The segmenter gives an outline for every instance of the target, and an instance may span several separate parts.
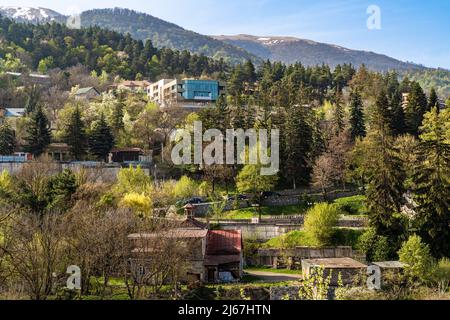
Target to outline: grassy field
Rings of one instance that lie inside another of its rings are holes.
[[[365,204],[366,200],[366,197],[362,195],[358,195],[356,196],[346,197],[335,200],[334,203],[338,205],[345,215],[355,215],[362,216],[367,215],[368,211]]]
[[[244,269],[244,273],[246,271],[252,271],[267,272],[279,274],[292,275],[298,275],[302,273],[300,270],[296,270],[280,269],[275,269],[267,267],[252,267]]]
[[[342,198],[335,200],[334,203],[337,204],[342,211],[344,215],[361,216],[365,216],[367,213],[367,209],[365,204],[366,196],[357,195],[359,196],[354,196]],[[302,205],[289,205],[286,206],[261,207],[262,217],[278,216],[285,215],[302,215],[307,211],[307,207]],[[221,219],[240,220],[238,219],[246,220],[259,217],[259,211],[255,208],[244,208],[226,212],[219,218]],[[217,217],[213,217],[213,219],[217,219]]]
[[[301,231],[293,231],[281,236],[272,239],[263,244],[263,247],[268,248],[294,248],[300,246],[314,246],[314,243],[310,240],[308,236],[304,231],[300,230]],[[336,228],[333,236],[331,246],[351,246],[354,248],[356,247],[360,237],[366,231],[363,229],[341,228]]]

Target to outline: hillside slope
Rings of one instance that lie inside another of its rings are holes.
[[[351,50],[340,46],[290,37],[262,37],[247,35],[238,35],[236,36],[215,36],[214,38],[242,48],[264,59],[268,59],[274,61],[280,61],[289,64],[300,62],[306,65],[315,65],[324,63],[333,67],[338,64],[349,63],[358,66],[364,64],[369,68],[378,71],[386,71],[394,69],[401,71],[412,70],[422,70],[426,68],[416,64],[403,62],[384,55],[366,51]]]
[[[248,59],[259,61],[258,57],[242,49],[207,36],[203,35],[184,29],[177,25],[165,21],[150,15],[126,9],[115,8],[113,9],[99,9],[82,12],[81,19],[82,26],[89,26],[96,25],[105,28],[123,33],[130,33],[133,38],[140,40],[151,39],[154,45],[160,48],[165,47],[180,50],[187,50],[193,53],[203,54],[216,59],[224,58],[228,62],[242,62]]]

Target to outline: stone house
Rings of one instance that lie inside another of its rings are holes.
[[[156,234],[132,234],[128,237],[132,244],[133,249],[132,254],[136,260],[138,255],[142,256],[143,252],[147,254],[144,260],[151,261],[152,255],[157,254],[154,250],[150,250],[147,245],[149,240],[163,237],[175,239],[180,243],[185,243],[188,247],[189,254],[186,259],[185,274],[182,278],[182,282],[191,283],[208,283],[237,281],[242,277],[243,271],[243,253],[242,236],[240,231],[228,231],[210,230],[209,226],[191,217],[189,217],[175,228]]]

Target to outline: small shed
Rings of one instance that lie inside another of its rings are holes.
[[[382,262],[375,262],[371,263],[371,265],[378,266],[380,269],[381,273],[381,277],[382,283],[388,281],[386,280],[392,279],[392,276],[400,275],[403,271],[406,265],[406,264],[399,261],[386,261]]]
[[[306,259],[302,260],[302,270],[305,277],[309,277],[319,268],[323,268],[325,277],[329,277],[331,274],[331,280],[330,285],[334,286],[338,285],[339,274],[340,274],[344,285],[348,285],[353,284],[354,280],[358,275],[365,274],[367,270],[367,265],[364,264],[351,258],[345,257],[347,258],[338,258],[316,259]]]
[[[140,157],[144,155],[144,151],[142,149],[138,148],[116,148],[111,151],[111,161],[115,163],[125,163],[138,162],[140,161]]]

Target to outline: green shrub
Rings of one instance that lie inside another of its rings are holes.
[[[340,213],[337,206],[333,204],[321,203],[322,204],[317,204],[312,208],[307,211],[304,226],[304,228],[306,235],[311,241],[313,246],[326,246],[331,244],[332,237],[334,232],[334,228],[337,224]]]
[[[338,209],[348,215],[362,215],[367,214],[367,209],[365,204],[366,198],[365,196],[357,195],[358,196],[347,197],[338,199],[333,202],[338,206]]]
[[[447,292],[450,286],[450,260],[446,258],[440,260],[434,272],[433,277],[434,282],[437,284],[439,292],[443,293]]]
[[[405,273],[412,281],[418,280],[424,282],[428,282],[431,278],[433,274],[433,270],[435,266],[435,263],[431,255],[429,246],[423,242],[420,236],[413,235],[404,243],[398,253],[401,262],[402,262],[408,265],[405,268]]]
[[[357,244],[357,248],[362,251],[366,254],[366,260],[372,262],[389,260],[392,255],[392,251],[387,238],[383,236],[377,235],[375,230],[371,228],[361,235]]]
[[[272,239],[266,242],[262,247],[269,248],[275,248],[284,249],[293,248],[301,246],[313,246],[312,241],[308,237],[304,231],[293,231],[286,234]]]
[[[334,231],[332,238],[332,244],[336,246],[350,246],[356,249],[361,238],[365,231],[365,230],[358,229],[342,228],[336,228]]]

